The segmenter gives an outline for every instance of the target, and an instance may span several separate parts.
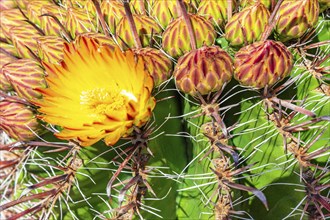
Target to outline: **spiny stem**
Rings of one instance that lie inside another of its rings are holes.
[[[220,127],[226,139],[228,136],[228,132],[226,126],[221,118],[219,114],[219,112],[213,112],[211,115],[215,120]]]
[[[271,0],[271,13],[273,11],[276,5],[276,0]]]
[[[227,10],[227,20],[229,21],[231,19],[232,15],[232,0],[227,0],[228,5]]]
[[[120,173],[124,168],[129,161],[133,156],[137,150],[139,148],[135,148],[125,159],[120,165],[116,172],[113,175],[109,181],[106,188],[107,194],[110,199],[112,197],[111,192],[112,187],[113,183]]]
[[[69,33],[64,26],[56,16],[50,13],[47,13],[40,15],[40,17],[47,16],[48,16],[54,19],[55,23],[58,24],[62,31],[61,34],[63,34],[65,39],[66,39],[68,43],[69,42],[73,41],[73,39],[71,35]]]
[[[20,204],[24,202],[36,199],[42,199],[49,196],[54,194],[56,191],[56,189],[53,189],[48,191],[36,194],[31,195],[29,196],[21,197],[21,198],[7,203],[0,206],[0,211],[3,211],[9,208],[18,204]]]
[[[281,4],[282,4],[283,0],[279,0],[276,5],[272,13],[266,28],[261,37],[261,41],[263,41],[267,40],[267,39],[271,33],[275,25],[277,19],[275,19],[275,15],[276,16]]]
[[[132,13],[130,9],[129,2],[130,1],[127,0],[123,1],[123,2],[125,10],[125,13],[127,17],[132,35],[134,39],[135,45],[137,49],[142,48],[142,46],[137,30]]]
[[[142,0],[138,0],[139,5],[142,11],[142,14],[145,15],[146,13],[146,9],[144,3],[144,1]]]
[[[0,98],[4,98],[3,99],[13,102],[11,101],[15,102],[29,106],[34,106],[31,103],[24,99],[17,96],[15,96],[9,95],[4,92],[0,90]]]
[[[319,66],[328,59],[330,58],[330,54],[327,54],[326,56],[320,59],[315,62],[315,66]],[[329,68],[324,68],[327,69]],[[330,45],[330,42],[329,43]]]
[[[296,125],[290,126],[286,126],[282,129],[289,132],[298,128],[299,128],[315,123],[322,121],[330,121],[329,117],[324,117],[320,116],[322,117],[315,118],[309,121],[304,122]]]
[[[4,49],[5,48],[0,48],[0,52],[1,52],[15,59],[19,59],[19,56],[17,55],[12,54]]]
[[[269,101],[271,101],[277,104],[281,105],[286,108],[288,108],[294,111],[296,111],[300,113],[304,114],[311,117],[316,117],[316,114],[312,112],[301,107],[295,105],[287,101],[278,99],[277,97],[273,97],[269,99],[271,100]]]
[[[101,25],[104,33],[107,37],[111,37],[110,36],[106,23],[104,19],[104,17],[102,13],[100,5],[98,1],[99,0],[92,0],[94,5],[96,9],[97,14]]]
[[[192,50],[195,50],[197,48],[196,39],[193,29],[191,21],[185,7],[183,0],[177,0],[177,3],[180,9],[184,20],[187,27],[190,39],[190,42]]]

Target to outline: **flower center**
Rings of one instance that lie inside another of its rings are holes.
[[[91,111],[95,114],[99,115],[103,115],[110,111],[115,111],[119,110],[125,106],[125,101],[124,97],[120,94],[118,90],[114,90],[114,89],[109,90],[105,88],[95,88],[95,89],[84,91],[81,92],[80,99],[80,103],[84,109],[85,108],[86,108]]]
[[[92,112],[92,116],[97,116],[104,115],[109,112],[118,111],[122,111],[125,107],[128,100],[132,100],[137,101],[137,98],[132,93],[125,90],[119,90],[119,88],[114,89],[114,88],[109,89],[107,88],[94,88],[96,89],[82,91],[80,97],[80,103],[83,108],[88,110]]]

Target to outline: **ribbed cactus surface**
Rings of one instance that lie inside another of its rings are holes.
[[[218,220],[239,219],[308,219],[312,220],[329,219],[330,109],[329,2],[324,0],[78,0],[0,0],[0,219],[214,219]]]

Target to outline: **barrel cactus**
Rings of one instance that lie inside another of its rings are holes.
[[[0,219],[232,219],[328,219],[330,215],[329,197],[330,107],[329,4],[324,0],[252,0],[241,1],[227,0],[210,2],[203,0],[0,0],[0,192]]]

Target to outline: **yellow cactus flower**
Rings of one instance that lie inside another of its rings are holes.
[[[42,113],[39,117],[46,122],[63,128],[56,136],[61,139],[78,141],[83,146],[88,146],[93,144],[104,138],[106,145],[114,145],[121,137],[130,135],[134,126],[141,127],[149,120],[152,111],[155,106],[155,99],[150,95],[153,88],[153,78],[145,71],[142,59],[137,60],[132,51],[123,52],[117,47],[114,49],[105,45],[99,45],[96,40],[84,37],[80,37],[75,43],[65,44],[64,57],[60,65],[48,63],[43,63],[48,74],[46,78],[48,87],[44,89],[38,89],[43,95],[43,99],[34,101],[34,103],[41,108],[37,110]]]

